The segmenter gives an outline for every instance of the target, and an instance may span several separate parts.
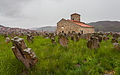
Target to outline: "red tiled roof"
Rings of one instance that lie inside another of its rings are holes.
[[[89,25],[88,25],[82,22],[71,20],[67,20],[70,21],[71,21],[78,25],[82,26],[83,27],[94,27]]]

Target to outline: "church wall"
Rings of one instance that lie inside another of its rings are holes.
[[[89,28],[85,27],[87,28],[83,27],[80,29],[83,30],[83,34],[92,33],[94,33],[94,26],[93,28]]]
[[[57,23],[57,34],[63,31],[65,32],[63,33],[67,33],[66,34],[70,32],[71,34],[73,30],[74,31],[77,33],[81,33],[82,30],[83,32],[83,34],[92,33],[94,33],[94,28],[92,28],[82,27],[78,25],[73,23],[73,22],[63,19]]]
[[[72,22],[65,20],[61,20],[61,21],[57,23],[57,34],[60,32],[65,31],[63,32],[67,34],[68,32],[72,33],[72,31],[76,31],[74,32],[79,33],[81,29],[81,27],[77,25]],[[63,30],[62,28],[63,26]]]

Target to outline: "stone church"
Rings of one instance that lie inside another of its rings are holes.
[[[69,20],[63,19],[61,19],[57,24],[57,34],[60,34],[58,33],[63,32],[67,34],[70,33],[74,32],[84,34],[90,33],[94,33],[95,32],[94,29],[95,31],[94,27],[87,24],[85,24],[85,23],[80,21],[80,15],[76,13],[75,13],[71,15],[71,19],[70,20],[68,19]]]

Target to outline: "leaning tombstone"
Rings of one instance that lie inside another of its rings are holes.
[[[16,37],[12,39],[12,41],[13,45],[12,50],[17,59],[21,61],[25,66],[28,70],[29,69],[34,66],[35,66],[35,65],[38,61],[38,59],[35,54],[31,48],[27,48],[26,43],[25,45],[24,39]]]

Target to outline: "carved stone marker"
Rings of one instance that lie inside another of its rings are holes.
[[[113,33],[113,38],[118,39],[120,36],[119,34],[115,33],[114,35]]]
[[[68,47],[68,38],[64,35],[60,35],[58,39],[59,39],[59,43],[64,47]]]
[[[10,43],[10,38],[8,37],[6,37],[5,42],[7,45]]]
[[[103,37],[104,42],[105,41],[109,40],[109,37],[105,35]]]
[[[100,47],[98,38],[96,37],[91,37],[91,38],[87,43],[87,47],[91,49],[96,49]]]
[[[120,47],[119,43],[113,43],[114,48],[120,51]]]
[[[112,38],[111,42],[114,43],[118,43],[118,40],[116,38]]]
[[[73,40],[74,42],[75,38],[74,35],[71,35],[71,40]]]
[[[28,34],[27,36],[27,40],[30,44],[31,41],[33,44],[33,41],[34,37],[32,35]]]
[[[51,37],[52,44],[56,44],[55,37]]]
[[[12,40],[13,45],[12,50],[18,60],[19,60],[24,64],[27,69],[31,68],[31,67],[35,66],[35,65],[38,61],[38,59],[35,54],[31,48],[27,48],[27,47],[23,39],[21,38],[16,37],[13,39]]]
[[[100,36],[99,34],[98,38],[99,42],[102,42],[102,38],[103,39],[101,34]]]

